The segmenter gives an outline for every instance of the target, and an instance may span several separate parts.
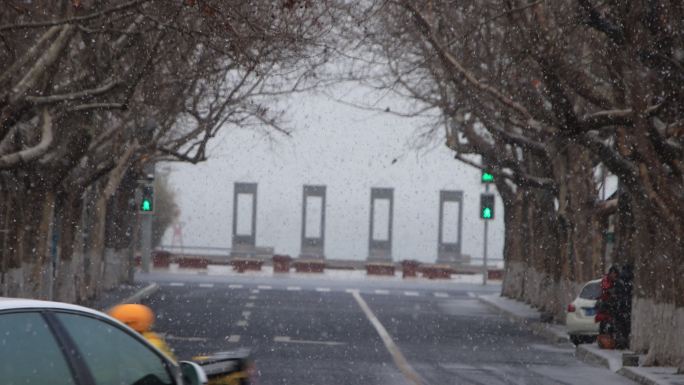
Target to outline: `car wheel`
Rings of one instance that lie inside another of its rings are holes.
[[[578,345],[582,343],[583,341],[581,337],[582,336],[574,335],[570,335],[570,340],[573,344],[577,346]]]

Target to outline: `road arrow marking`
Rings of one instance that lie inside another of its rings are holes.
[[[240,341],[240,335],[231,335],[225,338],[227,342],[236,343]]]

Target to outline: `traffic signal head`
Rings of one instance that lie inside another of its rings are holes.
[[[489,220],[494,219],[494,206],[495,198],[494,194],[485,193],[481,194],[480,205],[480,215],[481,219]]]
[[[142,186],[142,195],[140,205],[140,212],[148,212],[150,213],[154,211],[154,187],[150,185]]]
[[[484,183],[492,183],[494,182],[494,178],[493,174],[486,170],[483,170],[482,173],[481,178],[481,182]]]

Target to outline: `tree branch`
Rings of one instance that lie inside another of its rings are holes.
[[[31,162],[46,153],[53,141],[53,136],[52,119],[47,109],[43,109],[42,114],[42,129],[41,140],[36,146],[13,153],[5,155],[0,157],[0,169],[8,169],[18,164]]]
[[[104,10],[86,15],[53,21],[47,21],[19,24],[9,24],[0,26],[0,32],[7,30],[13,30],[45,27],[76,23],[77,22],[85,21],[101,17],[107,14],[127,9],[154,0],[134,0]]]
[[[91,89],[69,93],[45,96],[28,96],[25,98],[27,101],[37,105],[57,103],[79,99],[86,99],[106,93],[122,83],[118,81],[111,81],[99,87]]]

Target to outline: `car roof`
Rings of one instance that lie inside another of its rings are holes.
[[[59,302],[36,300],[32,299],[16,298],[0,297],[0,311],[6,310],[31,309],[56,309],[76,311],[87,313],[114,320],[114,319],[101,312],[85,307],[77,305]]]
[[[584,286],[591,284],[601,283],[602,279],[600,278],[598,279],[597,279],[586,282]]]

